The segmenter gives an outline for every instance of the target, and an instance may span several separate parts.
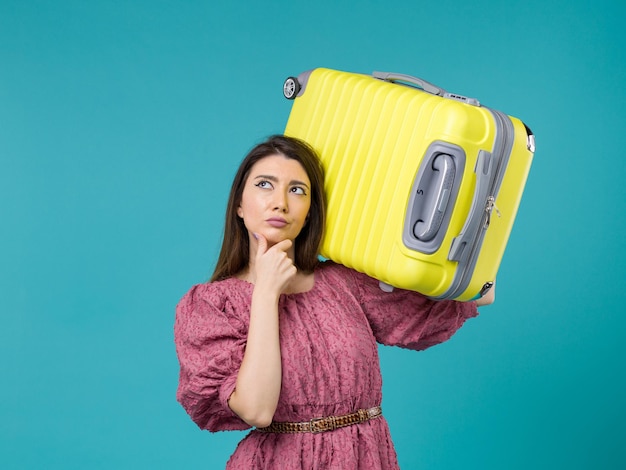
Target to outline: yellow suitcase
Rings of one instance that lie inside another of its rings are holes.
[[[328,206],[326,231],[320,255],[377,278],[385,289],[399,288],[415,290],[435,299],[471,300],[479,297],[495,279],[516,214],[534,153],[534,135],[521,120],[481,105],[477,100],[447,92],[423,80],[405,75],[374,72],[373,76],[318,68],[287,79],[282,87],[285,97],[294,100],[285,131],[286,135],[298,137],[308,142],[319,152],[325,169]]]

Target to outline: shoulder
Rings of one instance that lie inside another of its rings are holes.
[[[236,279],[226,279],[228,280],[195,285],[185,294],[176,306],[174,328],[175,339],[177,344],[202,342],[209,338],[228,336],[241,337],[245,336],[249,322],[249,307],[250,301],[245,299],[248,291],[244,282]]]
[[[250,292],[250,286],[244,281],[234,278],[230,278],[225,280],[198,284],[192,287],[181,299],[176,307],[177,315],[184,315],[197,310],[212,312],[235,312],[240,310],[245,306],[249,304]]]
[[[325,286],[334,290],[341,290],[350,292],[356,297],[360,297],[363,286],[369,283],[373,282],[377,285],[377,282],[368,276],[353,269],[329,260],[320,263],[316,271],[316,283],[318,279]]]
[[[316,273],[321,273],[322,277],[330,279],[339,283],[357,287],[370,284],[378,286],[378,281],[365,274],[340,264],[327,260],[328,261],[321,262],[316,270]]]
[[[319,263],[315,270],[315,275],[319,278],[335,281],[345,282],[346,280],[350,281],[354,278],[353,270],[343,265],[334,262],[330,260],[326,260]]]

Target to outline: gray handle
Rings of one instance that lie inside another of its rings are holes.
[[[391,82],[405,82],[413,85],[417,85],[425,91],[434,95],[443,96],[446,92],[441,88],[420,78],[408,75],[388,72],[374,71],[372,75],[375,78]]]
[[[492,154],[483,150],[479,152],[475,170],[477,181],[472,204],[464,226],[459,235],[453,240],[448,257],[449,261],[456,261],[460,262],[469,256],[469,252],[466,248],[471,245],[483,222],[483,215],[485,212],[485,207],[488,200],[490,184],[496,166],[493,162]]]
[[[455,172],[455,168],[452,156],[445,154],[441,154],[436,157],[432,163],[432,168],[425,177],[436,179],[430,184],[429,193],[420,214],[420,217],[413,227],[413,234],[418,240],[425,241],[432,240],[437,234],[442,222],[444,216],[454,180]]]

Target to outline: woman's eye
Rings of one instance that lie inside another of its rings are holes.
[[[304,188],[300,187],[293,187],[292,189],[291,187],[291,192],[295,194],[302,195],[306,195],[306,192]]]
[[[254,185],[256,186],[263,189],[267,188],[271,188],[271,184],[269,181],[265,180],[262,180],[258,182]]]

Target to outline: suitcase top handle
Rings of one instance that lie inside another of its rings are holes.
[[[480,103],[477,99],[453,93],[449,93],[433,84],[422,79],[408,75],[403,74],[375,71],[372,75],[374,78],[393,83],[406,84],[419,87],[426,92],[438,96],[458,101],[475,106],[480,106]]]
[[[375,78],[391,82],[402,82],[418,86],[428,93],[439,96],[444,96],[447,92],[439,87],[423,79],[404,74],[386,72],[374,71],[372,75]]]
[[[446,98],[458,101],[475,106],[480,106],[480,102],[476,99],[453,93],[448,93],[443,89],[423,79],[404,74],[386,72],[374,71],[371,76],[376,79],[401,85],[417,88],[432,95]],[[313,69],[302,73],[297,77],[291,76],[286,79],[283,85],[283,94],[287,99],[291,100],[301,96],[304,92],[310,76],[317,69]]]

